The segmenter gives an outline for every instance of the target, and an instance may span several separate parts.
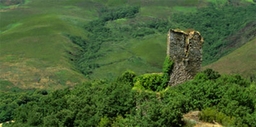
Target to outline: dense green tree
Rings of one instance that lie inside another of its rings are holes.
[[[0,105],[0,113],[2,122],[9,120],[15,120],[15,123],[5,124],[5,126],[94,126],[181,126],[185,123],[182,118],[182,114],[195,110],[202,110],[202,119],[210,122],[214,120],[228,126],[253,126],[255,123],[255,96],[256,90],[255,84],[252,84],[241,77],[237,75],[220,75],[214,71],[208,69],[200,73],[192,80],[176,86],[167,88],[158,92],[147,89],[132,89],[135,80],[142,77],[136,75],[130,71],[123,73],[120,77],[113,81],[101,80],[97,80],[78,85],[73,88],[67,88],[50,92],[37,90],[32,92],[22,93],[16,93],[4,95],[11,98],[2,98]],[[149,84],[158,86],[159,84],[152,80],[141,80]],[[159,80],[155,80],[161,84],[162,76],[159,76]]]
[[[165,83],[164,86],[161,85],[163,85],[162,80],[163,82],[162,78],[163,80],[163,74],[155,73],[151,74],[146,74],[138,76],[135,79],[135,85],[137,86],[141,86],[146,89],[148,90],[155,91],[159,91],[164,89],[163,87],[165,87],[166,85]]]
[[[118,77],[117,81],[123,82],[124,83],[128,83],[132,85],[133,86],[136,75],[134,72],[130,71],[128,71],[124,72],[120,77]]]

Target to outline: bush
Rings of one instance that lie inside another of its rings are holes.
[[[133,81],[136,76],[136,74],[132,71],[126,71],[119,77],[118,77],[117,81],[123,82],[124,83],[128,83],[133,86]]]
[[[163,74],[155,73],[151,73],[153,74],[146,74],[136,77],[135,82],[136,85],[140,85],[144,87],[146,89],[154,91],[158,91],[163,88],[161,88]]]
[[[160,98],[157,94],[150,92],[143,91],[135,93],[136,106],[136,110],[132,113],[128,115],[127,115],[126,119],[118,119],[115,124],[119,126],[127,126],[148,127],[179,127],[183,125],[182,117],[182,113],[180,109],[180,108],[175,101],[180,101],[175,99],[172,101],[166,101],[162,98]]]
[[[167,86],[169,82],[170,78],[170,77],[173,67],[174,64],[173,61],[172,62],[169,56],[166,56],[163,66],[163,70],[162,85],[161,83],[162,88],[168,87]]]
[[[212,122],[217,122],[222,124],[226,126],[230,126],[235,124],[235,118],[230,117],[221,112],[220,112],[213,108],[207,108],[203,110],[202,111],[200,114],[200,119],[204,121],[214,123]]]
[[[139,7],[137,6],[121,6],[123,7],[112,8],[114,9],[110,9],[102,8],[104,9],[100,10],[100,13],[101,17],[100,17],[103,21],[107,21],[114,20],[122,18],[133,18],[135,15],[136,14],[139,12]]]
[[[212,79],[216,79],[220,77],[220,74],[217,72],[211,69],[207,69],[202,72],[207,76],[207,79],[214,80]]]

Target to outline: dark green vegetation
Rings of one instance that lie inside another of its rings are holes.
[[[8,126],[93,126],[171,126],[176,127],[185,125],[181,115],[192,110],[202,110],[201,119],[210,122],[215,121],[227,126],[251,127],[255,125],[256,117],[256,84],[251,83],[237,75],[229,76],[221,75],[209,69],[201,73],[198,73],[194,79],[186,83],[157,92],[152,91],[151,88],[144,87],[145,90],[139,89],[132,89],[140,76],[137,76],[131,71],[126,72],[114,81],[109,81],[99,80],[78,85],[73,88],[68,88],[50,92],[45,90],[38,90],[27,92],[22,92],[6,94],[1,93],[0,118],[0,123],[9,120],[14,120],[15,122],[11,124],[4,124]],[[156,79],[150,79],[153,83]]]

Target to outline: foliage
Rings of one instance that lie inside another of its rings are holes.
[[[90,62],[100,56],[97,53],[99,49],[100,47],[101,46],[97,43],[91,43],[86,40],[85,40],[78,36],[67,35],[73,43],[79,46],[79,48],[76,52],[72,53],[70,51],[71,57],[70,55],[70,60],[73,61],[74,65],[85,75],[88,75],[92,73],[92,70],[99,67],[99,65],[94,63],[92,63]]]
[[[159,91],[163,89],[161,85],[162,85],[162,79],[163,75],[162,74],[154,73],[152,74],[147,74],[141,75],[137,77],[136,76],[135,83],[136,85],[140,85],[144,87],[145,89],[155,91]]]
[[[89,83],[75,87],[72,91],[68,89],[54,91],[46,96],[44,95],[39,96],[38,100],[33,100],[27,101],[14,109],[13,109],[15,113],[14,117],[15,121],[14,125],[18,125],[20,123],[24,123],[28,126],[42,126],[40,125],[49,126],[94,126],[100,123],[100,125],[109,123],[108,120],[110,120],[118,115],[125,116],[125,114],[130,112],[134,104],[130,85],[125,83],[108,83],[104,81],[98,81],[100,82]]]
[[[255,107],[255,84],[251,84],[239,76],[235,75],[220,75],[216,72],[212,70],[206,70],[196,75],[194,79],[185,83],[156,92],[162,80],[162,74],[147,74],[136,76],[134,72],[128,71],[124,73],[114,81],[97,80],[78,85],[72,88],[57,90],[50,92],[43,90],[24,93],[18,93],[6,94],[2,96],[0,108],[1,122],[9,120],[15,120],[15,122],[5,125],[20,126],[91,126],[183,126],[182,114],[195,110],[202,110],[201,119],[211,122],[215,121],[227,126],[251,126],[255,125],[255,116],[256,112]],[[138,82],[146,88],[146,90],[140,89],[132,89],[134,83]]]
[[[219,112],[215,109],[211,108],[205,108],[200,114],[200,119],[204,121],[214,123],[212,122],[217,122],[225,126],[230,126],[235,124],[235,118],[228,117],[228,116],[221,112]]]
[[[171,73],[174,65],[172,64],[174,64],[173,61],[171,61],[169,56],[168,55],[165,59],[163,66],[163,70],[162,85],[161,83],[162,88],[166,88],[169,82]]]
[[[182,113],[180,110],[180,108],[175,101],[178,101],[176,97],[173,101],[168,102],[166,101],[167,97],[165,98],[161,98],[154,93],[150,93],[143,91],[142,92],[138,92],[135,94],[136,102],[136,111],[132,114],[128,115],[127,119],[129,119],[123,124],[131,126],[147,126],[151,127],[160,126],[168,126],[179,127],[183,125],[182,117]]]
[[[45,90],[26,90],[26,92],[25,93],[23,89],[22,91],[5,92],[1,92],[0,95],[0,123],[7,121],[9,121],[13,120],[15,113],[14,113],[16,109],[17,109],[21,106],[25,105],[30,102],[37,102],[40,97],[46,95],[47,91]]]
[[[163,73],[156,73],[146,74],[135,77],[135,74],[130,74],[133,78],[131,79],[130,77],[130,83],[131,81],[132,80],[134,80],[135,87],[141,87],[147,90],[156,91],[161,91],[167,88],[170,78],[171,73],[173,68],[173,61],[170,60],[170,57],[167,56],[163,64]],[[124,74],[128,75],[127,76],[128,78],[129,74],[129,73],[125,72]]]
[[[136,14],[139,12],[139,7],[137,6],[120,6],[122,7],[117,7],[112,9],[102,8],[99,13],[100,14],[100,18],[104,21],[114,20],[122,18],[133,18],[135,15]]]
[[[217,72],[211,69],[207,69],[203,71],[204,75],[205,73],[206,79],[210,80],[214,80],[219,78],[221,75]]]
[[[250,21],[255,21],[255,16],[253,16],[256,8],[255,5],[241,6],[235,7],[230,5],[222,6],[217,6],[217,7],[212,5],[206,8],[202,8],[197,11],[196,13],[186,14],[177,14],[172,17],[173,21],[179,23],[182,27],[187,28],[193,28],[197,30],[201,33],[204,38],[205,41],[203,49],[204,50],[203,59],[203,64],[205,65],[215,61],[231,50],[231,49],[223,51],[222,49],[229,46],[229,45],[233,45],[233,41],[230,41],[226,39],[229,36],[233,34],[238,30],[242,29],[246,24],[252,22]]]
[[[133,87],[133,85],[136,75],[133,71],[126,71],[119,77],[118,77],[117,81],[118,81],[131,84]]]
[[[245,120],[247,119],[247,115],[249,116],[255,112],[255,103],[253,97],[249,94],[245,88],[246,86],[250,86],[250,82],[245,82],[245,80],[236,75],[232,76],[221,76],[216,79],[211,79],[209,78],[213,76],[206,73],[199,73],[194,80],[183,84],[176,87],[176,89],[186,96],[190,100],[186,109],[186,111],[193,110],[197,109],[202,110],[209,107],[213,107],[227,116],[236,118],[233,126],[240,126],[249,125],[253,123],[252,121],[248,123]],[[213,74],[218,74],[215,72],[210,72]],[[205,71],[208,72],[210,71]]]

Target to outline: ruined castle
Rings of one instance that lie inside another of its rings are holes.
[[[201,67],[202,59],[202,52],[203,38],[198,31],[192,30],[183,31],[178,29],[172,29],[168,31],[167,44],[167,54],[174,63],[174,64],[170,77],[169,85],[174,86],[181,83],[193,78],[196,74],[196,73],[200,71]]]

